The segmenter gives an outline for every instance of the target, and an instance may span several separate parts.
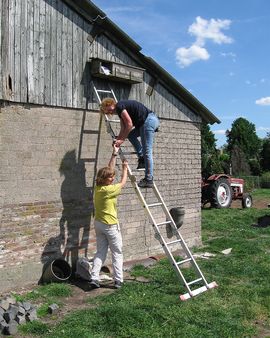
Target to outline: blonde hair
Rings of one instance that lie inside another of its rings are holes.
[[[109,167],[105,167],[98,170],[96,181],[96,185],[99,186],[105,185],[106,180],[109,178],[113,177],[115,174],[115,170]]]
[[[113,105],[117,104],[116,103],[116,102],[113,98],[109,97],[105,98],[101,101],[100,107],[100,110],[103,114],[105,111],[106,107]]]

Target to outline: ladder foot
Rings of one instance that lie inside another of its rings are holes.
[[[212,283],[207,284],[207,286],[204,286],[194,290],[189,293],[184,294],[179,296],[181,301],[185,301],[198,295],[210,289],[217,287],[219,285],[215,282],[210,282]]]

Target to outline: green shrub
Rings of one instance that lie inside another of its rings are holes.
[[[261,177],[261,187],[264,188],[270,188],[270,171],[266,171],[268,172],[263,173]]]
[[[244,184],[244,192],[250,192],[254,190],[255,189],[260,188],[260,177],[258,176],[243,176],[241,175],[238,177],[244,179],[245,183]]]

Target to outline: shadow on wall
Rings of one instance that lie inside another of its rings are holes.
[[[73,273],[75,272],[76,262],[79,255],[79,251],[84,251],[84,256],[87,257],[91,218],[93,207],[92,188],[86,187],[85,168],[85,163],[81,160],[77,161],[76,156],[76,150],[68,151],[63,158],[59,168],[60,175],[64,177],[61,187],[61,196],[63,207],[62,216],[59,223],[59,235],[49,239],[44,249],[41,257],[41,261],[43,264],[43,273],[49,263],[50,264],[54,259],[63,258],[71,264]]]

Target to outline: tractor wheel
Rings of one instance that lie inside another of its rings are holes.
[[[232,200],[232,190],[231,186],[229,182],[226,178],[220,178],[212,183],[210,188],[211,194],[211,206],[215,208],[229,208],[231,204]]]
[[[252,198],[253,197],[249,194],[245,193],[244,195],[243,193],[242,203],[242,207],[245,208],[251,208],[253,203]]]

